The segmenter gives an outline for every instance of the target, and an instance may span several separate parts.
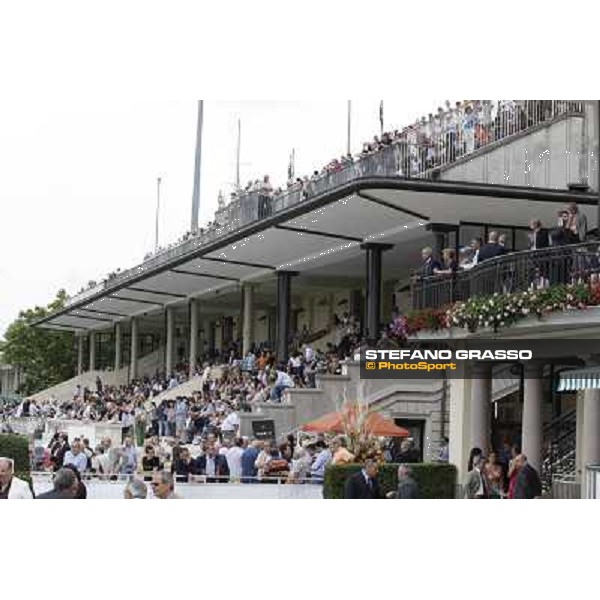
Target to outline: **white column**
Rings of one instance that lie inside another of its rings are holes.
[[[94,332],[90,332],[89,337],[89,370],[90,372],[95,370],[96,358],[96,336]]]
[[[131,323],[131,341],[130,368],[130,379],[132,380],[137,378],[137,358],[138,336],[138,323],[136,318],[132,318]]]
[[[522,451],[527,457],[529,463],[540,473],[542,462],[543,428],[543,367],[540,365],[532,364],[525,366],[523,415],[522,422]]]
[[[592,465],[600,465],[600,390],[595,389],[585,390],[583,401],[583,429],[582,452],[582,467],[583,471],[582,482],[582,498],[587,497],[587,486],[586,467]]]
[[[253,320],[253,286],[246,284],[243,288],[243,331],[242,335],[243,343],[243,357],[251,350],[254,341]]]
[[[173,369],[173,349],[174,327],[174,316],[173,309],[167,307],[166,314],[167,327],[166,336],[165,365],[166,378],[169,378]]]
[[[115,351],[114,370],[117,371],[121,369],[122,345],[122,328],[120,323],[115,324]]]
[[[459,365],[461,379],[453,378],[449,381],[450,385],[449,394],[449,462],[457,467],[458,473],[458,484],[463,484],[467,473],[468,458],[471,446],[470,421],[470,412],[472,385],[471,380],[471,370],[469,366],[464,364]]]
[[[81,334],[78,338],[78,360],[77,375],[80,376],[83,374],[83,365],[84,343],[84,339]]]
[[[481,448],[485,454],[489,451],[491,432],[491,365],[476,365],[473,370],[471,389],[472,396],[471,400],[470,423],[470,442],[471,448]]]
[[[190,354],[189,358],[190,370],[190,376],[193,375],[194,369],[198,361],[198,330],[199,326],[198,309],[198,303],[196,299],[192,299],[190,303]]]

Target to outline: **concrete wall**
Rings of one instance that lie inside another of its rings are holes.
[[[442,180],[539,187],[543,188],[566,189],[569,183],[581,183],[587,181],[587,176],[595,159],[590,157],[591,149],[591,120],[580,117],[570,117],[517,137],[510,143],[501,142],[493,149],[475,154],[473,158],[461,160],[455,165],[443,171],[441,175]]]

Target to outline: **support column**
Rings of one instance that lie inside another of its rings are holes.
[[[252,286],[246,283],[243,287],[242,293],[243,295],[243,324],[242,337],[243,357],[251,350],[254,341],[253,320],[253,293],[254,291]]]
[[[81,334],[78,338],[78,362],[77,373],[80,377],[83,373],[83,367],[84,343],[84,339]]]
[[[190,301],[190,352],[189,359],[190,377],[193,376],[194,371],[198,361],[198,331],[199,325],[198,302],[195,298]]]
[[[166,308],[166,332],[165,365],[165,374],[167,379],[169,378],[173,370],[173,355],[174,321],[174,314],[172,308]]]
[[[374,342],[379,338],[381,318],[382,276],[382,258],[383,252],[392,248],[392,245],[384,244],[365,244],[360,247],[366,251],[366,281],[367,285],[366,302],[366,336],[368,341]]]
[[[470,449],[475,448],[481,448],[486,455],[490,447],[491,428],[491,407],[492,381],[491,377],[492,371],[491,365],[483,364],[478,364],[473,368],[471,387],[470,436]]]
[[[471,442],[470,425],[470,409],[472,398],[472,384],[471,380],[472,370],[471,365],[459,362],[460,378],[450,378],[449,401],[449,460],[451,464],[455,465],[458,471],[457,481],[460,486],[464,483],[467,473],[467,468]]]
[[[296,273],[285,271],[281,271],[277,273],[277,315],[276,338],[276,352],[277,360],[281,363],[287,363],[289,355],[290,314],[291,310],[291,279]]]
[[[119,371],[122,366],[122,328],[120,323],[115,324],[115,351],[114,370]]]
[[[583,438],[581,446],[582,448],[582,498],[588,498],[587,485],[586,468],[591,465],[600,465],[600,390],[596,389],[589,389],[585,391],[583,399]]]
[[[90,332],[89,337],[89,370],[90,372],[95,370],[96,358],[96,336],[95,332]]]
[[[131,350],[130,359],[130,380],[137,379],[137,360],[138,352],[137,354],[138,344],[138,320],[134,317],[131,321],[131,329],[130,352]]]
[[[522,421],[522,451],[527,456],[529,464],[535,468],[539,474],[542,465],[543,425],[543,366],[538,364],[528,364],[525,366],[524,389],[523,418]]]

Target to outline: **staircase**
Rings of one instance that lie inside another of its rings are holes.
[[[541,478],[544,491],[548,493],[552,488],[552,483],[554,479],[566,480],[575,478],[576,472],[576,411],[573,410],[555,419],[546,426],[544,432],[545,448],[542,461]]]

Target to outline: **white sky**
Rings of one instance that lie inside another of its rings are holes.
[[[86,101],[55,98],[25,102],[0,99],[0,205],[1,209],[0,258],[0,335],[21,309],[48,303],[62,286],[73,294],[90,280],[99,280],[112,270],[132,267],[154,248],[156,179],[162,177],[161,197],[160,244],[173,242],[190,227],[197,110],[197,100],[157,101],[121,99],[117,95],[111,100]],[[285,184],[290,151],[296,149],[296,175],[308,174],[345,152],[347,132],[347,101],[205,101],[201,209],[201,222],[212,221],[220,188],[228,194],[234,181],[238,117],[242,122],[241,182],[269,173],[275,185]],[[444,101],[413,98],[384,101],[386,129],[404,126],[437,107]],[[353,101],[353,152],[379,132],[379,100]],[[25,251],[35,245],[37,252]]]

